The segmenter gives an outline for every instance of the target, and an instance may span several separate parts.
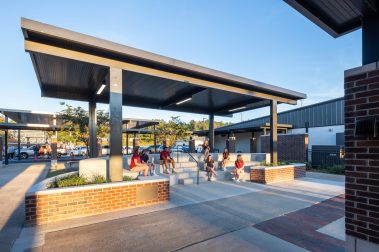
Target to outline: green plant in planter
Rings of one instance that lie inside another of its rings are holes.
[[[137,177],[136,179],[129,176],[123,176],[123,181],[131,181],[139,179]]]

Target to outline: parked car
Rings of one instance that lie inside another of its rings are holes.
[[[58,147],[57,152],[58,157],[67,155],[67,149],[65,148],[59,148]]]
[[[70,156],[86,156],[87,154],[87,148],[85,147],[80,146],[78,147],[73,148],[70,152]]]
[[[133,150],[134,149],[130,146],[128,146],[128,153],[127,153],[126,149],[127,151],[126,146],[123,146],[122,152],[124,155],[131,154],[132,154]]]
[[[149,145],[146,149],[150,151],[148,152],[152,154],[155,153],[155,149],[154,147],[156,146],[152,145],[150,147]],[[163,151],[163,145],[157,145],[156,148],[158,154],[160,152]]]
[[[102,146],[102,148],[101,155],[104,156],[111,154],[110,153],[110,149],[108,145],[104,145],[106,146]]]
[[[20,151],[20,158],[23,159],[27,159],[31,156],[34,156],[34,146],[31,146],[27,148],[21,148]],[[16,158],[17,157],[19,156],[18,149],[15,149],[14,153]]]
[[[179,146],[174,146],[171,148],[171,152],[183,152],[183,146],[181,145],[177,145]]]

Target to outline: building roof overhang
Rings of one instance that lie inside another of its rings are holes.
[[[296,104],[297,100],[306,98],[305,94],[257,81],[196,65],[112,42],[53,26],[27,19],[22,18],[21,25],[25,41],[25,50],[30,54],[40,87],[42,96],[55,98],[105,103],[109,103],[109,85],[108,80],[110,67],[122,69],[123,86],[122,91],[123,105],[204,114],[211,114],[223,116],[230,116],[236,112],[240,112],[270,105],[270,100],[275,100],[281,103]],[[102,84],[106,85],[102,93],[97,94]],[[183,103],[184,99],[190,101]]]

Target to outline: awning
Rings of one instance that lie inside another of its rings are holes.
[[[30,54],[40,86],[42,97],[48,97],[92,102],[109,103],[109,68],[114,67],[122,70],[122,105],[186,112],[227,116],[234,113],[262,107],[269,106],[271,100],[275,100],[281,103],[296,104],[297,100],[306,98],[305,94],[272,85],[203,67],[141,50],[71,31],[23,18],[21,24],[25,40],[25,50]],[[102,84],[106,84],[103,91],[99,93]]]

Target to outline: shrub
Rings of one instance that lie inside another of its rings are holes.
[[[64,176],[66,177],[57,178],[52,182],[48,185],[48,188],[57,188],[74,186],[78,186],[92,184],[96,184],[105,183],[108,181],[102,176],[98,175],[93,177],[91,181],[77,174],[71,174],[73,175]]]
[[[93,184],[98,184],[110,182],[105,178],[103,176],[99,175],[94,176],[91,180],[89,180],[77,174],[71,174],[73,175],[64,176],[66,177],[57,178],[52,182],[47,185],[47,188],[57,188],[66,187],[77,186]],[[123,181],[131,181],[135,180],[134,178],[127,176],[123,176]]]
[[[130,181],[137,180],[129,176],[123,176],[123,181]]]
[[[291,163],[292,162],[284,162],[280,161],[276,163],[268,163],[264,160],[265,161],[261,161],[260,164],[262,166],[272,167],[274,166],[287,165]]]

